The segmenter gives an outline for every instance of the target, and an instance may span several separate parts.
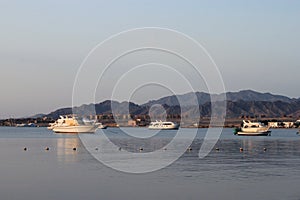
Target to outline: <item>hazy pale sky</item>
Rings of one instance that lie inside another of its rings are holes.
[[[24,1],[0,0],[0,25],[1,29],[0,46],[0,91],[1,95],[0,108],[0,118],[28,116],[39,113],[48,113],[58,108],[72,105],[72,89],[77,71],[84,58],[99,43],[112,35],[125,30],[140,27],[160,27],[172,29],[185,33],[193,38],[203,45],[213,58],[220,70],[227,91],[236,91],[246,89],[285,95],[291,97],[299,97],[300,53],[300,1],[285,0],[279,1],[274,0],[230,1],[176,1],[172,0],[98,1],[61,1],[49,0],[37,1],[30,0]],[[157,98],[166,94],[164,90],[149,88],[146,96],[138,93],[134,94],[134,100],[139,103],[144,102],[151,98]],[[102,95],[99,101],[111,97]],[[115,95],[121,99],[123,95]]]

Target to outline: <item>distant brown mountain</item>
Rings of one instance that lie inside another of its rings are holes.
[[[295,117],[299,117],[300,109],[300,101],[285,102],[281,101],[276,101],[272,102],[266,101],[246,101],[240,100],[235,102],[231,101],[227,101],[227,116],[230,117],[238,117],[243,115],[246,116],[261,116],[263,115],[267,117],[281,117],[285,115],[293,116]]]
[[[280,95],[276,95],[269,93],[261,93],[251,90],[241,90],[243,91],[235,92],[228,92],[225,94],[215,94],[209,95],[211,94],[203,92],[189,93],[181,95],[174,95],[161,98],[157,100],[152,100],[142,105],[151,105],[149,106],[156,104],[165,104],[170,106],[179,105],[179,102],[184,102],[183,105],[194,105],[195,100],[195,96],[198,99],[196,100],[200,106],[206,103],[211,101],[211,96],[214,101],[219,101],[224,99],[224,95],[226,95],[226,100],[229,101],[236,102],[241,100],[244,101],[265,101],[272,102],[279,101],[291,103],[292,102],[297,101],[297,99],[293,99],[285,96]]]
[[[148,114],[152,105],[159,104],[163,106],[168,114],[173,114],[180,115],[181,109],[184,107],[182,115],[192,115],[195,111],[195,102],[198,102],[201,116],[211,116],[211,105],[209,93],[197,92],[195,93],[191,93],[175,96],[168,96],[157,100],[153,100],[141,105],[130,102],[121,102],[107,100],[103,102],[96,104],[83,105],[76,108],[76,113],[86,114],[90,113],[99,114],[108,114],[112,113],[112,107],[115,114],[121,114],[144,115]],[[226,117],[230,118],[243,116],[261,116],[263,115],[267,117],[281,117],[285,115],[290,115],[296,117],[298,117],[300,113],[300,100],[279,95],[275,95],[268,93],[261,93],[250,90],[246,90],[238,92],[230,92],[226,93],[227,112]],[[61,115],[73,113],[71,108],[62,108],[46,115],[44,115],[56,119]],[[221,95],[215,94],[212,95],[218,105]],[[179,102],[183,104],[180,106]],[[129,113],[127,112],[129,107]]]

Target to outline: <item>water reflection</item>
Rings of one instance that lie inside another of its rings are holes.
[[[135,137],[129,135],[121,129],[113,128],[115,129],[112,129],[104,130],[103,134],[105,134],[108,139],[117,146],[129,152],[138,152],[140,148],[143,148],[143,152],[152,152],[161,149],[172,141],[177,132],[176,130],[169,130],[159,131],[154,135],[152,134],[156,132],[155,131],[141,128],[137,129],[131,128],[125,129],[133,135],[135,135]],[[147,137],[145,136],[150,136],[151,137]]]
[[[267,151],[268,153],[275,154],[278,156],[284,155],[285,156],[298,156],[300,151],[300,140],[287,140],[283,139],[277,140],[268,139],[256,140],[252,138],[248,138],[241,140],[241,147],[248,151],[250,153]],[[233,145],[229,143],[228,145]]]
[[[76,138],[58,138],[57,141],[57,160],[60,162],[67,163],[74,162],[78,161],[78,155],[77,157],[79,146],[80,148],[80,142],[79,138],[75,137]]]

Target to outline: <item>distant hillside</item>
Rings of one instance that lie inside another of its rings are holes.
[[[64,115],[72,113],[72,108],[63,108],[59,109],[50,113],[46,115],[43,116],[49,117],[54,119],[58,119],[60,115]]]
[[[196,105],[198,101],[199,106],[200,105],[202,105],[208,102],[210,102],[211,99],[209,94],[204,92],[198,92],[194,93],[189,93],[181,95],[174,95],[161,98],[157,100],[152,100],[142,105],[145,106],[151,106],[155,104],[159,104],[164,105],[164,104],[170,106],[177,106],[181,104],[182,106],[191,105]]]
[[[290,103],[288,102],[277,101],[273,102],[263,101],[244,101],[240,100],[236,102],[230,101],[227,102],[227,116],[232,117],[238,117],[242,115],[255,116],[259,116],[264,115],[268,117],[281,117],[285,115],[289,115],[297,117],[300,115],[296,114],[300,112],[300,101],[295,101]]]
[[[235,92],[227,92],[226,95],[226,100],[235,102],[240,100],[245,101],[265,101],[272,102],[279,101],[291,103],[291,102],[296,101],[296,99],[292,99],[288,97],[279,95],[276,95],[268,93],[260,93],[255,91],[249,90],[241,90],[243,91]],[[202,105],[206,103],[211,101],[210,95],[209,93],[201,92],[198,92],[194,93],[189,93],[181,95],[174,95],[161,98],[157,100],[152,100],[142,105],[151,105],[149,106],[156,104],[165,104],[170,106],[179,105],[179,102],[185,102],[181,105],[194,105],[195,99],[195,95],[196,97],[199,105]],[[225,94],[212,94],[213,99],[216,101],[222,100],[221,95],[223,96]]]
[[[269,93],[260,93],[255,91],[249,90],[242,90],[244,91],[234,92],[227,92],[226,94],[228,102],[229,101],[237,101],[241,100],[246,101],[260,101],[277,102],[275,101],[289,102],[289,103],[295,100],[288,97],[280,95],[276,95]]]
[[[112,113],[112,107],[116,114],[127,115],[129,107],[130,114],[135,115],[147,115],[152,105],[159,104],[163,106],[168,114],[181,114],[181,108],[184,108],[182,114],[190,116],[195,112],[195,107],[191,106],[198,102],[201,116],[211,116],[211,109],[210,94],[202,92],[198,92],[194,94],[190,93],[176,96],[169,96],[156,100],[149,101],[147,104],[140,105],[130,102],[121,102],[107,100],[103,102],[96,104],[83,105],[79,107],[75,108],[77,113],[83,114],[96,112],[96,114],[108,114]],[[226,117],[230,118],[243,116],[259,116],[264,115],[268,117],[281,117],[285,115],[290,115],[298,117],[300,113],[300,99],[292,99],[284,96],[269,94],[271,93],[261,93],[249,90],[245,90],[238,92],[230,92],[226,93],[227,99],[227,113]],[[61,108],[44,116],[56,119],[61,115],[73,113],[71,108]],[[213,96],[217,104],[219,99],[220,95]],[[179,101],[182,102],[182,107],[179,106]]]

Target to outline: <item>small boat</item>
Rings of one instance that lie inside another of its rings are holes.
[[[270,126],[265,126],[261,124],[263,123],[257,122],[252,122],[249,120],[243,120],[242,126],[240,128],[236,129],[235,128],[234,134],[235,134],[243,136],[269,136],[271,133],[271,131],[269,131]]]
[[[49,124],[49,125],[48,129],[53,131],[56,133],[96,133],[94,132],[98,129],[98,125],[94,123],[88,122],[86,122],[74,116],[70,116],[66,115],[67,116],[60,116],[60,118],[53,123]]]
[[[102,123],[96,123],[97,126],[98,124],[98,128],[101,129],[107,129],[107,125],[103,125]]]
[[[86,124],[90,124],[90,125],[94,124],[99,127],[97,128],[99,129],[106,129],[107,127],[107,125],[104,125],[100,122],[95,121],[97,120],[93,120],[83,119],[83,122]]]
[[[33,123],[29,123],[27,124],[21,123],[23,124],[16,124],[16,127],[37,127],[37,125]]]
[[[165,121],[167,122],[159,121],[154,121],[156,122],[151,122],[148,128],[148,129],[155,130],[176,130],[178,129],[180,125],[176,123],[172,122]]]
[[[23,123],[20,124],[16,124],[16,127],[25,127],[27,125]]]

